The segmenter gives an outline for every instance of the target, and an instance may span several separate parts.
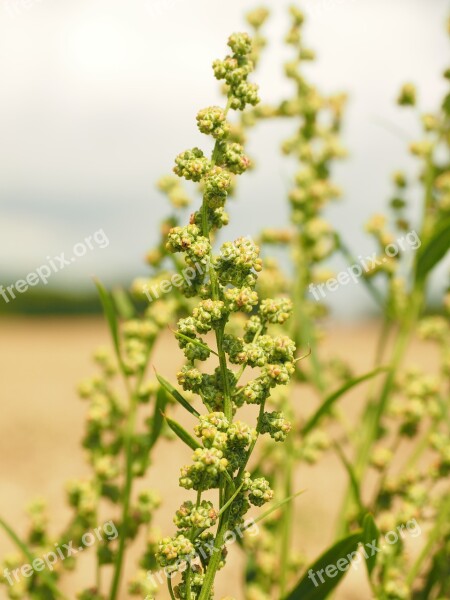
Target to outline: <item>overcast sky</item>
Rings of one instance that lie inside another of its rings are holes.
[[[243,29],[243,12],[259,4],[240,0],[17,0],[0,0],[0,78],[1,82],[0,139],[0,258],[6,283],[23,276],[50,257],[72,249],[73,245],[102,227],[111,242],[106,249],[93,251],[51,279],[54,286],[84,285],[93,273],[106,280],[143,273],[142,257],[155,240],[158,223],[169,209],[154,187],[155,179],[172,168],[174,156],[183,149],[206,143],[196,129],[195,116],[199,108],[220,102],[217,83],[212,76],[211,61],[225,54],[228,34]],[[318,60],[307,68],[309,76],[327,92],[344,90],[351,94],[343,140],[351,155],[336,171],[336,179],[346,192],[340,206],[330,212],[334,224],[346,233],[356,254],[370,253],[371,247],[361,230],[364,222],[372,213],[383,209],[390,193],[389,173],[398,168],[415,169],[404,148],[419,132],[414,116],[394,106],[400,83],[410,80],[418,85],[421,108],[433,110],[445,91],[441,74],[448,62],[448,42],[444,27],[448,8],[446,0],[305,0],[302,5],[309,16],[305,32],[308,44],[317,51]],[[286,223],[285,191],[292,168],[278,157],[279,142],[291,132],[292,123],[264,124],[252,132],[248,150],[258,160],[259,170],[241,178],[237,202],[232,204],[229,237],[255,233],[263,226]],[[264,2],[274,13],[265,30],[270,42],[256,78],[264,102],[276,101],[292,91],[289,83],[283,79],[281,65],[290,52],[281,43],[288,24],[284,0]],[[344,305],[350,289],[339,291],[337,303]],[[361,307],[370,302],[361,290],[357,292]]]

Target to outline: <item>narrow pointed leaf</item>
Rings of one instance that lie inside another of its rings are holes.
[[[105,316],[109,326],[115,350],[120,364],[122,364],[121,358],[120,345],[119,330],[116,311],[112,297],[100,281],[96,279],[94,279],[95,284],[98,292]]]
[[[369,513],[367,513],[363,521],[363,545],[367,548],[369,544],[373,547],[377,545],[380,533],[372,515]],[[375,567],[378,553],[375,552],[373,556],[369,555],[365,562],[366,562],[367,572],[368,570],[369,580],[373,570]]]
[[[434,232],[432,237],[427,244],[424,244],[420,249],[417,256],[416,273],[417,280],[423,280],[428,274],[444,257],[450,249],[450,220],[448,217],[438,224]]]
[[[217,356],[218,356],[218,353],[213,350],[207,346],[207,345],[196,338],[192,338],[181,333],[175,330],[171,330],[175,335],[175,337],[183,339],[188,342],[192,343],[200,347]]]
[[[0,518],[0,525],[15,544],[23,553],[27,558],[31,565],[36,558],[33,553],[23,541],[18,536],[15,532],[4,520]],[[36,572],[36,575],[50,588],[57,598],[61,598],[63,600],[68,600],[66,596],[61,592],[52,577],[44,570],[42,571]]]
[[[150,449],[154,446],[158,439],[160,435],[162,429],[164,418],[163,414],[168,400],[167,393],[163,387],[160,387],[157,393],[156,400],[152,422],[152,427],[150,443]]]
[[[365,381],[372,378],[382,372],[387,370],[386,367],[380,367],[362,376],[353,379],[344,384],[344,385],[326,398],[319,408],[310,418],[304,426],[302,430],[302,435],[307,435],[312,430],[313,430],[320,420],[325,416],[330,413],[331,410],[336,401],[345,394],[348,390]]]
[[[359,544],[362,540],[362,531],[358,531],[335,543],[313,563],[308,566],[303,576],[297,585],[288,595],[284,600],[324,600],[334,590],[345,575],[349,568],[350,561],[349,557],[357,550]],[[346,561],[346,565],[341,561],[341,570],[336,566],[338,561],[343,559]]]
[[[202,447],[200,443],[191,436],[180,424],[173,420],[168,417],[165,417],[168,424],[172,431],[185,443],[191,448],[195,450]]]
[[[270,508],[260,515],[252,520],[250,524],[246,527],[241,529],[244,531],[250,527],[254,524],[260,522],[266,518],[275,511],[285,504],[289,502],[305,492],[305,490],[302,490],[281,500],[274,503]]]
[[[385,301],[382,295],[371,279],[363,276],[362,275],[361,280],[374,300],[380,307],[381,309],[385,309]],[[337,247],[347,261],[350,266],[360,263],[353,254],[340,238],[337,239],[338,243]]]
[[[227,481],[230,485],[234,493],[234,491],[236,488],[233,480],[231,476],[228,472],[229,471],[225,471],[224,474],[224,476]]]
[[[229,507],[241,490],[244,484],[244,482],[242,482],[239,487],[238,487],[234,493],[227,502],[223,505],[218,514],[218,516],[221,516],[225,510]]]
[[[353,468],[351,464],[347,459],[345,455],[341,449],[338,444],[333,444],[349,476],[351,486],[356,502],[362,514],[365,510],[362,501],[361,497],[360,486]]]
[[[122,288],[120,287],[113,290],[112,295],[114,302],[116,308],[118,313],[122,318],[126,319],[130,319],[136,316],[136,311],[134,306],[127,292]]]
[[[194,416],[199,417],[200,413],[182,396],[180,392],[173,387],[168,381],[161,376],[155,371],[156,376],[159,382],[164,389],[180,404],[189,412]]]

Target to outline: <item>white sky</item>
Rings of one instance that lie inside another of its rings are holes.
[[[0,0],[0,79],[1,83],[0,138],[0,261],[9,282],[28,273],[51,256],[67,250],[101,227],[111,240],[107,250],[95,251],[52,279],[53,285],[84,284],[93,272],[108,280],[125,273],[131,276],[143,272],[140,259],[155,239],[158,221],[167,213],[167,206],[153,187],[154,180],[172,168],[174,156],[180,151],[206,142],[196,130],[195,117],[197,110],[220,100],[210,66],[213,59],[225,55],[227,37],[232,31],[244,29],[242,14],[259,3],[239,0]],[[344,201],[332,213],[333,222],[346,233],[356,254],[370,253],[371,247],[361,230],[368,215],[384,208],[390,192],[389,175],[394,169],[413,166],[405,151],[407,140],[418,134],[417,122],[411,114],[396,108],[394,101],[401,83],[410,80],[418,85],[421,107],[433,110],[445,90],[441,74],[448,62],[448,42],[445,32],[446,0],[305,0],[302,5],[309,16],[305,32],[309,45],[317,51],[319,60],[311,65],[307,72],[326,91],[348,90],[351,100],[347,115],[344,140],[351,157],[336,171],[336,178],[345,191]],[[241,179],[238,203],[231,210],[232,222],[227,235],[252,234],[265,225],[284,224],[287,212],[284,194],[291,169],[278,158],[278,143],[290,133],[291,124],[264,125],[252,132],[249,149],[261,168]],[[272,0],[264,3],[274,11],[266,31],[271,42],[255,79],[260,84],[262,100],[268,103],[290,93],[290,85],[282,77],[281,62],[290,55],[281,42],[287,28],[286,1]],[[405,132],[405,141],[380,124],[386,121]],[[341,290],[337,303],[344,304],[348,290]],[[363,292],[358,292],[362,307],[368,301]]]

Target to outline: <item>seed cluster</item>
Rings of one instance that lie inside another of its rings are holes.
[[[181,468],[180,487],[197,492],[197,503],[187,500],[177,512],[174,521],[178,530],[175,536],[161,540],[156,557],[160,565],[180,570],[180,558],[190,564],[175,591],[176,598],[185,598],[189,588],[191,598],[210,599],[211,588],[203,588],[205,574],[223,566],[226,556],[222,530],[241,526],[251,505],[260,506],[270,501],[274,495],[269,483],[263,476],[254,477],[245,469],[259,435],[267,434],[277,441],[284,441],[291,427],[282,412],[271,413],[264,410],[265,403],[276,386],[287,384],[295,371],[295,344],[285,335],[270,335],[269,327],[282,325],[292,313],[292,304],[285,296],[260,302],[255,286],[262,267],[259,248],[251,238],[242,238],[223,243],[217,254],[213,254],[211,234],[220,226],[216,215],[221,215],[235,175],[243,173],[251,165],[242,145],[231,138],[232,128],[226,119],[229,109],[241,110],[258,102],[256,86],[247,80],[252,68],[252,42],[247,34],[233,34],[227,42],[233,54],[213,64],[215,77],[226,82],[228,102],[225,110],[215,106],[201,110],[196,117],[201,132],[212,137],[216,143],[210,159],[198,148],[183,152],[176,158],[174,172],[180,177],[199,183],[203,194],[202,207],[192,215],[189,225],[174,227],[168,231],[166,251],[183,255],[186,265],[206,265],[193,283],[194,294],[199,298],[190,315],[179,320],[175,335],[187,361],[178,374],[178,384],[186,391],[199,395],[208,412],[199,416],[194,432],[199,441],[191,462]],[[260,414],[255,428],[233,417],[243,403],[260,405]],[[204,335],[212,333],[215,338],[219,363],[212,373],[204,372],[199,365],[214,353]],[[212,503],[201,499],[202,491],[219,489],[219,508],[215,509]],[[238,382],[246,366],[260,370],[255,378],[243,386]],[[217,558],[204,550],[209,542],[221,551]],[[244,325],[240,327],[232,320],[242,316]],[[192,557],[197,551],[203,559],[194,561]],[[239,370],[232,370],[230,365],[237,365]],[[211,529],[217,525],[215,535]]]

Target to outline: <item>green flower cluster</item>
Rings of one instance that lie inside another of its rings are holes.
[[[291,429],[291,423],[285,419],[282,412],[273,412],[269,413],[265,412],[263,416],[260,429],[260,433],[268,433],[276,441],[285,441],[287,435]]]
[[[256,282],[256,273],[260,272],[262,268],[262,262],[259,256],[260,249],[251,238],[239,238],[232,242],[227,242],[222,245],[219,256],[214,260],[214,266],[217,271],[220,282],[224,285],[231,284],[238,287],[246,286],[253,287]]]
[[[174,588],[175,597],[182,600],[196,599],[201,591],[204,580],[204,575],[201,568],[193,564],[189,573],[189,574],[185,571],[182,575],[182,582]],[[208,600],[213,598],[212,594],[208,596]],[[189,593],[187,582],[189,576]]]
[[[200,131],[205,134],[211,135],[216,139],[220,140],[228,137],[230,131],[230,127],[226,119],[226,113],[221,107],[213,106],[200,110],[197,116],[197,123]]]
[[[163,567],[171,567],[175,568],[180,565],[180,561],[190,561],[195,555],[195,549],[193,544],[186,536],[179,532],[175,537],[164,537],[159,543],[158,551],[156,556],[159,564]]]
[[[171,253],[180,252],[185,253],[186,261],[189,265],[194,265],[198,264],[205,265],[207,263],[211,249],[209,240],[200,234],[199,226],[192,224],[182,227],[176,227],[171,229],[168,235],[167,248]]]
[[[204,500],[197,507],[190,501],[184,502],[174,517],[174,522],[177,528],[181,530],[194,528],[205,529],[212,527],[217,522],[218,514],[211,502]]]
[[[253,64],[250,58],[252,51],[252,42],[247,33],[236,33],[229,37],[228,44],[234,54],[223,59],[214,61],[213,66],[214,74],[217,79],[225,81],[229,89],[228,93],[230,100],[230,107],[235,110],[243,110],[247,104],[256,105],[259,101],[257,90],[257,86],[247,81],[248,76],[253,69]]]
[[[192,457],[193,464],[181,467],[180,486],[186,489],[205,490],[219,487],[220,475],[226,471],[229,464],[222,451],[213,447],[211,448],[198,448],[194,453]]]
[[[196,551],[202,557],[199,564],[190,564],[175,591],[176,597],[207,600],[211,597],[214,574],[225,562],[225,530],[241,524],[251,505],[261,506],[274,496],[268,480],[263,477],[251,478],[246,468],[260,433],[267,433],[279,442],[284,440],[291,427],[281,413],[265,413],[264,405],[274,387],[287,384],[295,370],[295,343],[284,335],[271,336],[268,328],[285,323],[292,311],[292,304],[286,297],[261,301],[255,288],[262,265],[259,248],[253,240],[241,237],[232,242],[225,242],[215,256],[212,246],[212,233],[224,223],[224,206],[232,184],[232,176],[242,174],[251,164],[241,145],[232,139],[226,113],[231,109],[242,109],[257,102],[256,86],[246,81],[252,69],[252,42],[247,34],[234,34],[228,42],[233,54],[213,64],[215,76],[226,81],[228,99],[227,108],[210,107],[199,111],[197,121],[200,131],[216,140],[211,158],[206,158],[198,147],[177,156],[174,172],[179,176],[199,183],[203,193],[203,206],[191,216],[189,225],[169,229],[166,247],[168,252],[182,254],[187,265],[204,265],[191,288],[199,298],[190,315],[179,320],[175,335],[187,361],[178,374],[178,382],[184,390],[198,394],[207,410],[205,414],[197,414],[198,422],[194,429],[198,442],[179,425],[175,428],[194,451],[191,462],[181,468],[180,487],[197,492],[197,502],[186,500],[176,513],[174,521],[179,530],[175,537],[162,539],[156,557],[160,565],[173,567],[180,558],[188,559]],[[233,417],[243,402],[260,404],[260,413],[255,428]],[[242,387],[238,380],[247,366],[260,370],[255,379]],[[203,491],[218,489],[219,510],[215,510],[212,503],[201,498]],[[198,364],[210,358],[215,353],[219,363],[212,373],[204,372]],[[216,349],[210,348],[210,342],[200,336],[214,333]],[[202,556],[206,546],[215,546],[215,552]],[[235,371],[229,367],[234,364],[240,367]],[[216,534],[210,530],[217,524]],[[265,20],[263,14],[254,17]]]

